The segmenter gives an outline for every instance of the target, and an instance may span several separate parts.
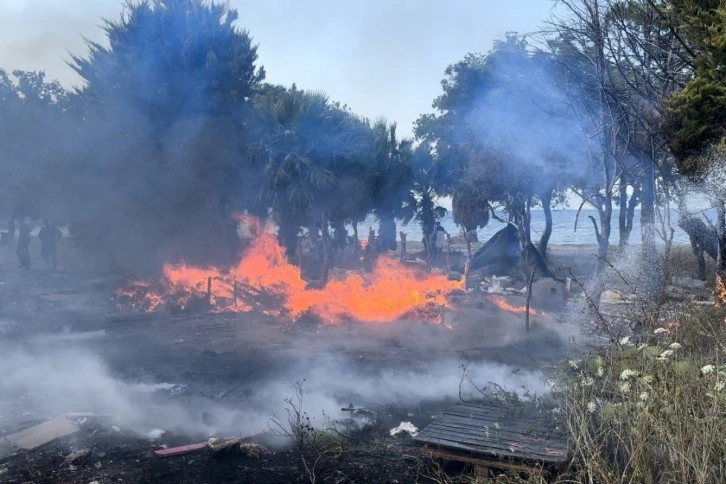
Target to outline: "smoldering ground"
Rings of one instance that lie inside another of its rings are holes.
[[[6,434],[27,423],[69,412],[91,412],[108,416],[110,422],[121,429],[145,435],[156,429],[192,436],[227,435],[246,437],[270,431],[272,419],[287,420],[288,399],[296,399],[294,384],[302,384],[302,409],[316,425],[323,425],[325,419],[345,418],[340,408],[352,404],[378,410],[388,406],[412,409],[424,402],[443,402],[478,397],[480,388],[505,388],[521,393],[545,394],[543,370],[547,361],[560,357],[567,340],[566,335],[552,328],[552,321],[535,324],[532,333],[525,333],[520,316],[473,310],[448,314],[452,328],[404,321],[386,325],[355,323],[320,328],[282,327],[242,317],[228,328],[236,337],[220,334],[216,341],[206,334],[194,341],[194,333],[180,321],[177,334],[141,332],[128,341],[115,338],[111,330],[69,334],[65,337],[37,335],[11,347],[7,342],[0,356],[4,374],[0,382],[0,425]],[[134,345],[152,354],[142,356],[134,352]],[[144,346],[141,340],[157,340],[158,346]],[[187,342],[174,346],[172,338],[187,338]],[[199,322],[199,326],[215,326],[213,319]],[[172,365],[167,362],[175,357],[180,361]]]

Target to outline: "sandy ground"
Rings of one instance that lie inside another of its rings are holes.
[[[0,382],[0,437],[68,412],[91,412],[104,417],[85,423],[82,432],[37,450],[0,456],[0,482],[109,482],[121,479],[133,482],[217,482],[234,478],[244,482],[289,482],[300,475],[299,456],[282,449],[260,460],[239,458],[221,461],[208,454],[162,460],[153,456],[153,449],[229,435],[270,445],[280,441],[270,429],[275,418],[285,423],[295,381],[304,385],[304,411],[319,425],[325,420],[342,421],[348,416],[340,410],[349,404],[373,409],[382,430],[405,420],[424,427],[441,407],[457,400],[459,393],[476,396],[477,388],[505,387],[521,393],[544,393],[548,370],[568,355],[581,332],[566,313],[547,313],[533,317],[531,332],[525,332],[523,316],[496,310],[485,294],[475,291],[452,298],[452,308],[443,314],[446,325],[407,320],[389,324],[348,323],[332,326],[279,321],[259,313],[233,314],[167,314],[128,316],[119,314],[110,296],[123,278],[91,269],[98,263],[79,253],[64,238],[59,249],[59,272],[53,274],[41,267],[36,240],[31,248],[35,266],[30,272],[18,270],[13,247],[0,247],[0,363],[4,376]],[[325,469],[331,476],[345,466],[349,481],[406,482],[416,479],[418,453],[409,443],[376,433],[377,446],[362,447]],[[594,264],[593,246],[551,247],[552,264],[573,267],[573,273],[585,276]],[[72,451],[91,447],[93,456],[77,466],[63,461]],[[524,304],[524,296],[508,296],[514,305]],[[373,470],[360,471],[361,464]]]

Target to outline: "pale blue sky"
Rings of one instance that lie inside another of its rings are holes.
[[[548,18],[553,4],[552,0],[370,0],[365,1],[323,0],[232,0],[228,3],[239,11],[238,27],[247,29],[258,45],[259,63],[265,66],[268,81],[290,86],[294,81],[301,89],[322,89],[333,99],[349,105],[356,113],[372,118],[383,116],[399,123],[401,134],[410,134],[413,122],[420,114],[431,111],[431,102],[440,92],[440,83],[446,66],[460,60],[468,52],[487,52],[495,41],[509,31],[533,32]],[[117,19],[122,9],[121,0],[0,0],[0,69],[45,70],[49,77],[59,79],[66,87],[79,83],[74,73],[65,64],[69,53],[86,54],[83,37],[102,42],[104,32],[98,27],[101,18]]]

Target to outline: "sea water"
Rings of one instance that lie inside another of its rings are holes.
[[[581,210],[578,217],[577,210],[569,209],[552,210],[553,226],[549,243],[555,245],[566,245],[597,244],[594,228],[589,216],[593,217],[599,222],[599,217],[596,210]],[[545,218],[543,210],[531,210],[531,222],[532,240],[536,243],[540,238],[545,226]],[[406,225],[397,222],[397,232],[402,231],[406,233],[409,241],[421,241],[423,237],[422,229],[418,223],[414,221]],[[678,225],[678,215],[676,211],[671,211],[670,220],[670,226],[674,228],[673,244],[689,244],[688,236]],[[486,241],[495,233],[505,227],[502,223],[490,218],[489,224],[476,232],[480,241]],[[365,221],[358,224],[358,234],[360,239],[365,239],[371,226],[377,234],[378,224],[374,216],[369,216]],[[641,243],[640,211],[636,210],[633,220],[633,226],[629,241],[632,245]],[[450,213],[440,220],[442,225],[450,235],[455,236],[462,233],[462,229],[455,225]],[[618,219],[618,211],[614,209],[611,224],[610,244],[617,245],[619,240]],[[661,231],[661,223],[657,218],[656,223],[656,229]],[[662,240],[656,234],[656,242],[663,244]],[[348,232],[352,235],[352,227]]]

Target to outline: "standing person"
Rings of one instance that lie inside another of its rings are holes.
[[[441,225],[437,220],[432,236],[432,240],[434,244],[435,253],[440,254],[443,250],[445,240],[447,233],[445,229]]]
[[[19,267],[24,270],[30,270],[31,266],[29,247],[31,240],[31,227],[27,220],[23,220],[18,229],[18,237],[16,253],[19,260]]]
[[[62,237],[62,232],[54,225],[47,220],[46,219],[38,235],[41,243],[41,253],[48,269],[55,272],[57,263],[57,243]]]

